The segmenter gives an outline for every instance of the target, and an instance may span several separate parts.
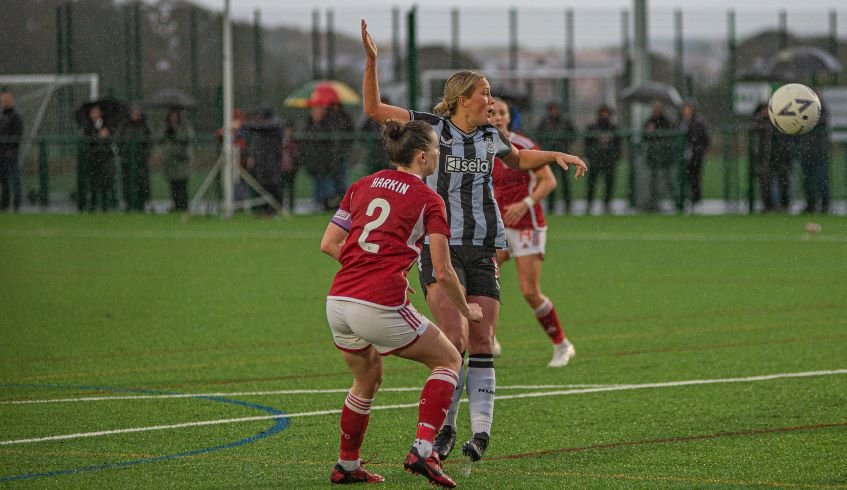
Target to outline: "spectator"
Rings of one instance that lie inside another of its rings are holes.
[[[113,198],[115,173],[113,144],[111,132],[105,124],[100,106],[94,105],[89,109],[88,120],[83,130],[87,152],[88,163],[87,167],[90,193],[90,198],[89,210],[94,211],[99,204],[102,211],[107,211]]]
[[[757,179],[759,185],[760,197],[765,212],[773,211],[774,203],[771,191],[770,157],[772,138],[774,128],[769,119],[767,103],[760,103],[753,112],[748,133],[748,155],[751,175]]]
[[[0,94],[0,105],[2,105],[2,112],[0,116],[0,209],[7,210],[11,204],[13,210],[18,211],[22,202],[21,173],[18,158],[18,152],[21,139],[23,135],[23,122],[21,117],[14,108],[14,101],[13,94],[9,91],[3,90]]]
[[[346,187],[346,161],[351,139],[347,138],[342,139],[339,132],[352,130],[352,121],[339,107],[337,95],[333,92],[315,93],[309,101],[310,116],[304,129],[304,138],[300,145],[302,157],[307,170],[314,180],[314,199],[317,206],[326,211],[334,209],[340,197],[337,192]]]
[[[330,168],[330,176],[332,184],[332,192],[329,203],[329,210],[335,209],[347,190],[347,177],[349,169],[352,146],[354,142],[352,132],[355,126],[352,119],[343,108],[342,104],[337,100],[330,105],[328,116],[332,130],[335,134],[332,148],[333,162]]]
[[[283,139],[281,123],[278,117],[270,107],[266,107],[259,110],[255,119],[242,126],[247,140],[247,168],[260,185],[270,194],[277,203],[282,203],[282,177],[281,154]],[[276,207],[267,202],[261,208],[260,212],[266,216],[274,216]]]
[[[380,123],[366,116],[361,129],[367,136],[366,147],[366,160],[368,167],[368,173],[372,173],[389,168],[390,163],[387,154],[381,132],[383,127]],[[382,96],[381,101],[386,104],[391,104],[390,100]]]
[[[536,129],[538,139],[542,148],[553,148],[569,154],[572,145],[576,138],[576,129],[570,120],[561,113],[560,105],[555,102],[549,102],[546,107],[546,116],[541,120]],[[555,164],[551,167],[562,190],[562,195],[565,213],[570,213],[572,199],[569,180],[567,176],[567,172]],[[552,212],[555,208],[556,189],[547,197],[548,209]]]
[[[144,211],[150,199],[149,161],[152,141],[151,132],[141,108],[134,105],[130,110],[129,119],[124,123],[119,131],[119,152],[121,159],[121,174],[122,192],[125,202],[125,210],[130,211]]]
[[[184,116],[182,108],[170,108],[166,117],[164,132],[162,138],[162,153],[164,161],[165,176],[169,182],[173,204],[173,210],[180,211],[188,210],[188,185],[193,159],[193,149],[194,131],[189,121]]]
[[[681,112],[681,119],[678,127],[685,135],[685,144],[683,153],[687,178],[690,188],[690,198],[692,210],[698,206],[702,198],[702,192],[701,183],[704,157],[710,143],[708,127],[697,114],[695,105],[689,102],[684,105]]]
[[[585,139],[585,150],[588,162],[591,166],[591,170],[588,174],[588,185],[586,214],[590,214],[598,180],[602,176],[604,180],[605,190],[603,201],[605,214],[611,213],[611,202],[614,194],[615,172],[621,149],[621,137],[617,134],[618,128],[611,120],[611,109],[603,104],[598,110],[596,121],[587,127]]]
[[[244,112],[241,108],[233,108],[231,123],[233,152],[237,154],[237,164],[243,169],[247,170],[247,144],[245,134],[242,128],[246,121],[246,116]],[[249,186],[241,179],[237,179],[234,190],[234,196],[236,200],[240,200],[247,199],[251,194]],[[222,154],[223,148],[223,134],[224,128],[218,128],[215,132],[215,138],[219,145],[218,152]],[[217,185],[220,186],[220,181]]]
[[[797,137],[797,153],[803,174],[802,180],[806,199],[806,206],[803,212],[808,214],[815,213],[829,213],[829,174],[830,144],[828,113],[825,106],[821,106],[820,122],[808,133]]]
[[[294,126],[293,122],[286,120],[283,124],[282,142],[281,149],[281,168],[282,172],[281,187],[281,198],[287,201],[288,205],[288,212],[293,213],[294,207],[296,175],[299,168],[299,163],[298,144],[293,135],[294,131]]]
[[[771,191],[775,206],[774,207],[777,211],[786,212],[790,210],[791,196],[791,186],[793,165],[795,156],[795,136],[786,134],[774,129],[771,133],[771,147],[769,165],[769,170],[771,177]]]
[[[676,160],[674,156],[674,136],[666,133],[674,127],[669,118],[665,115],[663,104],[659,101],[655,101],[652,105],[651,114],[644,124],[643,129],[643,137],[646,147],[646,162],[650,176],[650,193],[647,207],[647,211],[658,211],[660,197],[659,180],[663,182],[664,190],[670,198],[677,194],[673,182],[673,165]]]

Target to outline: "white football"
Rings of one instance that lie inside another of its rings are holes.
[[[821,103],[816,93],[810,87],[797,83],[791,83],[782,86],[773,93],[769,101],[768,110],[769,117],[774,126],[782,132],[791,135],[799,135],[811,131],[819,121],[821,113]]]

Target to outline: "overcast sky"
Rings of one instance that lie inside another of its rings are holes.
[[[461,0],[435,0],[413,1],[380,0],[230,0],[233,19],[251,21],[257,8],[261,13],[261,21],[266,27],[283,26],[311,29],[312,10],[320,10],[322,27],[326,24],[325,11],[333,9],[335,30],[347,34],[356,34],[359,19],[365,17],[377,42],[386,42],[391,40],[391,10],[395,7],[406,13],[413,4],[418,6],[418,38],[420,43],[450,42],[450,11],[456,7],[460,13],[460,43],[464,45],[508,44],[508,9],[523,4],[518,11],[518,32],[521,45],[534,48],[562,46],[564,42],[564,9],[573,9],[575,18],[575,44],[578,49],[619,43],[621,35],[620,16],[621,10],[632,10],[634,0]],[[765,1],[723,0],[647,0],[650,9],[649,30],[651,38],[671,39],[674,30],[673,11],[678,8],[683,10],[683,22],[686,38],[703,38],[726,39],[727,11],[734,8],[736,15],[736,34],[740,37],[778,26],[778,11],[787,11],[789,32],[801,35],[817,35],[829,33],[829,11],[837,10],[837,29],[841,38],[847,37],[847,3],[843,0],[769,0]],[[223,10],[224,0],[190,0],[197,4],[219,12]]]

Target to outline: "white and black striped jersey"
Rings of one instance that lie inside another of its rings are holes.
[[[492,125],[481,126],[471,133],[466,133],[456,127],[448,118],[424,112],[410,111],[411,119],[430,123],[438,136],[440,144],[439,163],[435,173],[426,178],[427,185],[438,193],[445,203],[451,234],[449,245],[471,245],[495,249],[506,248],[504,225],[495,199],[492,178],[495,157],[501,157],[511,152],[511,142]]]

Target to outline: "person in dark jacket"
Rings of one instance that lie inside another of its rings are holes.
[[[539,148],[555,148],[566,153],[570,152],[571,146],[576,138],[576,129],[570,120],[562,114],[559,104],[555,102],[548,102],[547,107],[547,112],[536,128],[536,139],[539,143]],[[567,172],[554,165],[552,169],[561,188],[565,212],[570,213],[572,198]],[[553,211],[557,192],[555,190],[547,196],[548,209]]]
[[[690,201],[693,207],[699,204],[702,198],[702,190],[701,183],[704,157],[710,143],[709,131],[707,126],[697,113],[694,103],[686,103],[682,108],[679,128],[685,135],[685,143],[683,154],[687,179],[690,189]]]
[[[795,147],[796,145],[795,136],[786,134],[778,130],[772,131],[771,147],[769,165],[769,171],[771,175],[771,188],[775,202],[775,208],[777,211],[786,212],[790,210],[791,196],[791,177],[795,155]]]
[[[328,117],[332,130],[336,133],[333,142],[333,163],[330,169],[330,175],[333,191],[329,201],[330,209],[335,209],[347,191],[347,177],[349,169],[352,145],[354,140],[351,133],[354,129],[354,122],[340,102],[336,101],[330,107]]]
[[[281,154],[283,139],[281,121],[270,107],[265,107],[258,111],[255,118],[245,124],[242,128],[246,136],[247,160],[247,167],[251,174],[258,182],[279,204],[282,200],[282,175]],[[270,216],[275,213],[274,206],[268,203],[262,206],[261,210],[263,214]]]
[[[282,172],[281,187],[281,191],[282,199],[288,202],[288,211],[293,214],[295,207],[294,201],[295,197],[295,191],[296,175],[299,169],[299,156],[298,143],[294,137],[294,123],[287,119],[283,124],[283,132],[281,150],[281,168]]]
[[[643,137],[646,147],[646,163],[650,173],[650,194],[647,207],[647,211],[657,211],[659,207],[659,200],[660,196],[659,181],[662,180],[664,189],[669,197],[675,196],[675,188],[672,175],[675,160],[674,155],[674,137],[666,133],[675,127],[670,119],[665,115],[663,104],[658,101],[653,103],[650,117],[645,122],[643,128]]]
[[[304,128],[304,137],[300,144],[300,153],[307,171],[313,177],[315,185],[314,199],[318,207],[327,211],[336,209],[339,200],[344,193],[338,194],[341,189],[346,190],[346,160],[349,156],[349,147],[353,140],[344,133],[350,134],[353,127],[352,120],[339,107],[337,96],[332,93],[316,93],[308,102],[310,109],[310,116]]]
[[[822,106],[819,122],[809,133],[796,137],[797,154],[803,174],[802,180],[807,203],[803,212],[808,214],[815,213],[828,213],[830,198],[829,191],[829,179],[830,139],[827,107]]]
[[[20,167],[18,161],[19,146],[23,133],[23,120],[14,108],[14,99],[12,93],[4,90],[0,96],[0,104],[2,104],[2,114],[0,114],[0,209],[7,210],[11,204],[14,211],[18,211],[22,200]]]
[[[135,106],[131,108],[128,120],[120,128],[119,152],[121,159],[121,172],[122,192],[127,211],[144,211],[146,205],[150,200],[149,162],[151,153],[152,141],[152,134],[145,117],[140,107]]]
[[[585,139],[585,152],[592,171],[588,173],[588,185],[586,214],[590,214],[598,180],[602,176],[605,184],[604,203],[604,210],[607,215],[611,212],[611,202],[614,192],[615,172],[621,149],[621,140],[617,134],[618,128],[611,120],[611,109],[603,104],[598,110],[596,121],[587,127]]]
[[[89,117],[83,129],[88,159],[87,165],[89,182],[90,197],[89,210],[93,211],[97,209],[99,203],[101,211],[107,211],[115,196],[113,195],[115,175],[113,140],[110,129],[105,124],[102,111],[98,105],[94,105],[89,110]]]
[[[769,212],[775,210],[771,190],[770,157],[772,138],[774,128],[768,116],[768,103],[761,103],[755,109],[752,116],[748,133],[748,154],[750,171],[759,183],[760,197],[764,211]]]
[[[188,184],[192,169],[194,157],[193,147],[195,136],[193,127],[184,115],[184,109],[177,107],[172,107],[168,111],[165,121],[165,128],[161,137],[162,155],[164,162],[164,174],[170,185],[173,210],[179,212],[188,210],[189,205]]]

